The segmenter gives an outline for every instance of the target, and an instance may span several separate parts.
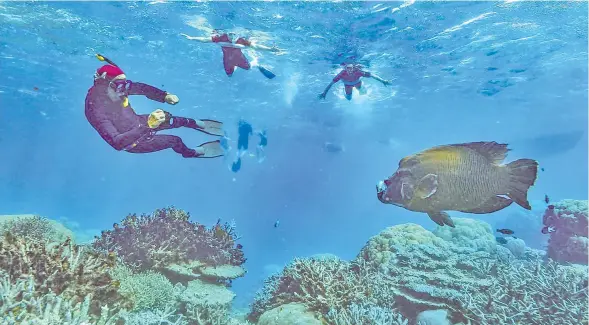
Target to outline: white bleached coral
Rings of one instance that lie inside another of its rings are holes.
[[[438,226],[433,232],[433,234],[458,247],[463,247],[470,248],[476,251],[494,252],[496,248],[496,240],[493,234],[493,231],[489,224],[483,221],[469,218],[453,218],[455,227],[442,227]]]

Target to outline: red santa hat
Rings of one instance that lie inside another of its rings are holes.
[[[96,77],[99,78],[104,78],[108,80],[111,80],[120,75],[125,73],[119,67],[112,65],[108,64],[103,66],[96,71]]]

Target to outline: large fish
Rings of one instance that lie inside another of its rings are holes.
[[[501,210],[514,202],[526,209],[531,210],[527,197],[528,189],[535,183],[538,166],[537,161],[530,159],[520,159],[505,165],[501,164],[508,152],[507,144],[500,144],[496,142],[474,142],[470,143],[437,146],[401,159],[398,170],[390,177],[377,185],[377,197],[383,203],[396,205],[412,211],[425,212],[433,221],[442,226],[447,225],[454,227],[454,223],[445,211],[458,211],[467,213],[484,214]]]

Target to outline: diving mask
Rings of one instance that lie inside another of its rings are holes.
[[[116,93],[122,95],[127,96],[132,85],[132,81],[125,79],[120,79],[118,80],[114,80],[109,83],[109,87],[113,89]]]

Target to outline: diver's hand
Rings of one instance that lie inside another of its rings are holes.
[[[276,45],[273,45],[270,49],[269,51],[274,52],[276,53],[281,52],[281,48],[280,50]]]
[[[318,98],[321,99],[325,99],[326,97],[326,93],[325,92],[320,94],[319,94]]]
[[[382,82],[384,86],[387,86],[392,84],[392,82],[388,80],[383,80]]]
[[[171,94],[167,94],[165,97],[165,102],[169,104],[174,105],[178,103],[179,102],[179,98],[175,95]]]
[[[148,126],[151,128],[155,128],[159,127],[161,123],[165,122],[166,118],[166,115],[164,111],[160,109],[157,109],[150,114],[148,118]]]
[[[182,33],[180,35],[185,37],[190,40],[194,39],[195,38],[186,34]]]

